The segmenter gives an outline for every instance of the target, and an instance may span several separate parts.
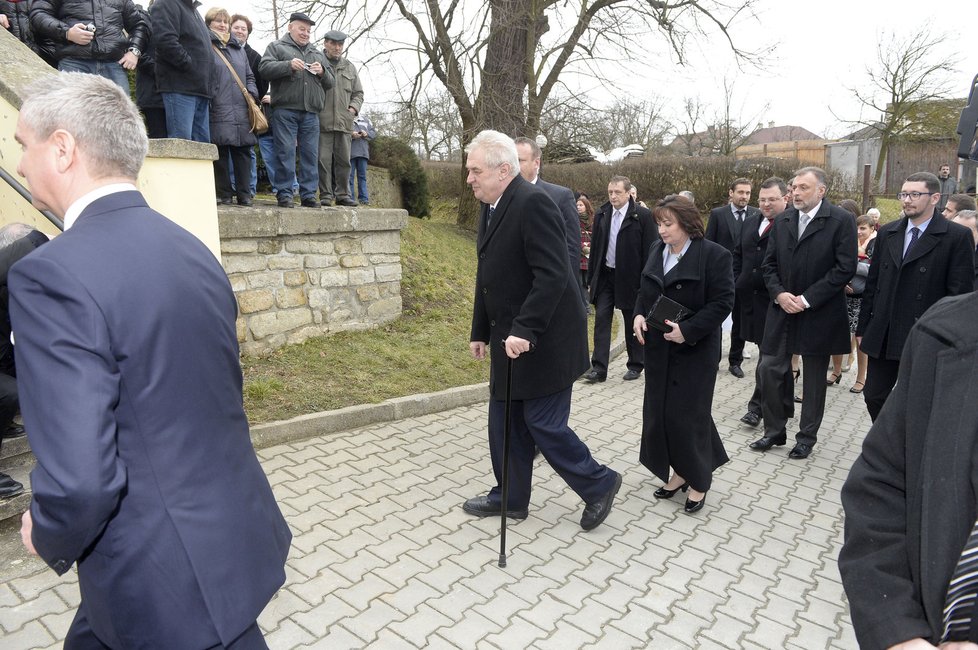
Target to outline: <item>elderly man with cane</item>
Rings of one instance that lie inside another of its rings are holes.
[[[545,192],[521,178],[515,141],[500,132],[482,131],[467,148],[467,181],[482,204],[477,243],[479,257],[470,347],[473,357],[483,359],[492,346],[489,417],[489,444],[496,485],[485,495],[471,498],[463,504],[463,511],[479,517],[500,516],[527,518],[535,447],[585,503],[580,526],[589,531],[606,520],[621,484],[621,475],[593,459],[588,448],[568,425],[573,382],[588,368],[586,318],[574,274],[570,272],[560,212]],[[510,426],[508,470],[509,487],[506,507],[502,506],[504,427]],[[509,360],[514,360],[509,391],[503,380]],[[512,418],[507,422],[505,405],[510,404]],[[502,399],[511,391],[511,400]]]

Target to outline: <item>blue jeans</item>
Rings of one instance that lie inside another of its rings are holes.
[[[369,203],[369,199],[367,183],[367,167],[368,159],[364,157],[356,157],[351,159],[351,170],[349,182],[349,194],[351,198],[356,196],[361,204],[365,204]],[[358,179],[359,195],[354,194],[354,181],[356,177]]]
[[[130,86],[126,70],[116,61],[67,57],[59,60],[58,67],[60,71],[82,72],[101,76],[112,81],[122,88],[128,97],[130,93]]]
[[[275,168],[274,139],[271,129],[264,134],[258,136],[258,143],[265,166],[271,188],[271,194],[277,195],[279,186],[278,183],[278,178],[275,173]],[[293,172],[291,177],[293,194],[298,193],[298,183]],[[283,184],[288,188],[288,182]]]
[[[272,128],[274,140],[274,173],[277,184],[282,184],[282,179],[291,179],[296,168],[296,150],[298,147],[299,165],[297,174],[301,199],[315,199],[318,186],[318,158],[319,118],[318,113],[278,108],[272,114]],[[287,188],[276,187],[278,197],[291,196]]]
[[[255,149],[252,147],[250,150],[250,179],[249,190],[252,197],[256,196],[257,176],[257,166]],[[236,192],[237,190],[234,169],[233,158],[228,157],[228,163],[231,186],[232,190]]]
[[[178,138],[206,143],[210,143],[209,122],[209,99],[205,97],[176,93],[165,92],[161,93],[166,113],[167,133],[167,138]]]

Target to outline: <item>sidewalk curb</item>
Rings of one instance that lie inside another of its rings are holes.
[[[424,393],[389,399],[376,404],[357,405],[334,410],[302,415],[291,419],[255,425],[250,428],[253,446],[258,449],[297,441],[379,423],[430,414],[487,401],[489,397],[488,382],[479,384],[457,387],[431,393]],[[616,309],[615,314],[619,324],[618,333],[611,346],[610,358],[614,359],[625,350],[624,329],[624,316]]]

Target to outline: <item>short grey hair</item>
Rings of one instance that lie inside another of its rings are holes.
[[[679,195],[684,197],[691,201],[695,202],[695,198],[694,193],[688,190],[683,190],[678,193]]]
[[[822,185],[823,187],[828,188],[828,177],[826,172],[822,168],[815,166],[807,166],[796,171],[793,180],[799,176],[807,174],[811,174],[815,176],[818,184]]]
[[[34,228],[26,224],[18,222],[13,222],[3,226],[0,230],[0,250],[25,237],[32,232]]]
[[[960,219],[976,218],[978,214],[975,210],[962,210],[957,212],[953,218],[955,220]]]
[[[503,133],[493,130],[485,130],[478,133],[464,150],[467,155],[476,149],[483,149],[486,165],[490,168],[495,168],[505,164],[510,165],[509,176],[516,177],[520,172],[518,153],[513,139]]]
[[[38,79],[27,89],[27,97],[20,108],[20,119],[40,140],[45,140],[58,130],[64,130],[73,136],[80,150],[88,160],[91,172],[96,179],[117,176],[135,180],[146,156],[148,143],[145,126],[138,110],[125,92],[114,83],[98,75],[74,72],[63,72]]]

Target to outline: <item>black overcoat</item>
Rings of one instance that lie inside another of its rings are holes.
[[[948,583],[976,517],[975,447],[978,436],[978,339],[974,333],[978,315],[978,295],[973,293],[939,300],[912,328],[901,358],[897,383],[864,441],[862,452],[852,468],[841,493],[845,514],[845,539],[838,566],[849,601],[855,635],[862,650],[882,649],[918,636],[937,644],[942,630],[942,610]]]
[[[664,340],[663,333],[650,326],[645,335],[645,361],[646,377],[640,462],[662,481],[668,481],[670,466],[700,492],[709,490],[714,469],[728,460],[711,414],[717,367],[721,356],[721,325],[731,311],[734,298],[734,286],[729,252],[721,246],[704,239],[696,239],[673,269],[663,277],[662,255],[664,244],[660,241],[652,246],[641,280],[641,289],[633,315],[646,315],[658,297],[663,294],[696,312],[679,325],[686,342],[678,344]]]
[[[544,181],[539,177],[535,184],[548,194],[557,207],[562,218],[571,272],[577,277],[579,265],[581,251],[580,222],[573,193],[569,188]]]
[[[762,236],[758,233],[763,216],[758,212],[746,218],[742,228],[740,239],[733,252],[733,265],[735,284],[736,302],[740,310],[740,335],[744,340],[760,344],[763,339],[765,323],[769,307],[772,301],[764,281],[762,265],[770,234],[769,230]]]
[[[711,210],[705,234],[706,239],[720,244],[729,251],[733,252],[740,236],[746,229],[746,219],[756,215],[760,215],[760,210],[752,206],[745,206],[745,221],[738,224],[735,219],[729,203]]]
[[[927,309],[942,297],[970,292],[974,289],[974,240],[969,229],[949,221],[939,214],[935,214],[927,228],[903,260],[903,248],[909,220],[905,218],[884,225],[878,233],[862,300],[856,334],[862,336],[861,349],[872,357],[898,360],[911,328]]]
[[[636,205],[630,197],[616,242],[615,292],[615,306],[625,314],[632,313],[639,288],[641,275],[646,265],[652,244],[659,240],[657,226],[648,209]],[[611,222],[614,209],[608,201],[595,214],[592,234],[590,260],[588,268],[588,282],[591,303],[595,304],[597,289],[608,248]]]
[[[568,388],[589,367],[586,318],[576,278],[567,272],[568,261],[563,221],[557,208],[546,192],[517,176],[508,185],[498,202],[488,230],[485,225],[488,206],[483,205],[477,243],[478,263],[471,335],[470,341],[488,342],[491,350],[490,394],[493,399],[504,399],[507,358],[501,342],[511,334],[527,340],[535,347],[532,353],[522,355],[514,365],[513,400],[538,399]]]
[[[851,214],[824,200],[799,241],[798,234],[799,211],[792,206],[775,218],[763,264],[765,282],[772,302],[768,309],[761,352],[765,354],[776,354],[781,335],[787,332],[787,348],[791,354],[812,355],[847,354],[850,350],[850,334],[844,289],[855,273],[857,260],[857,239],[855,221]],[[797,314],[788,314],[774,302],[779,294],[786,291],[798,296],[803,295],[811,307]]]

